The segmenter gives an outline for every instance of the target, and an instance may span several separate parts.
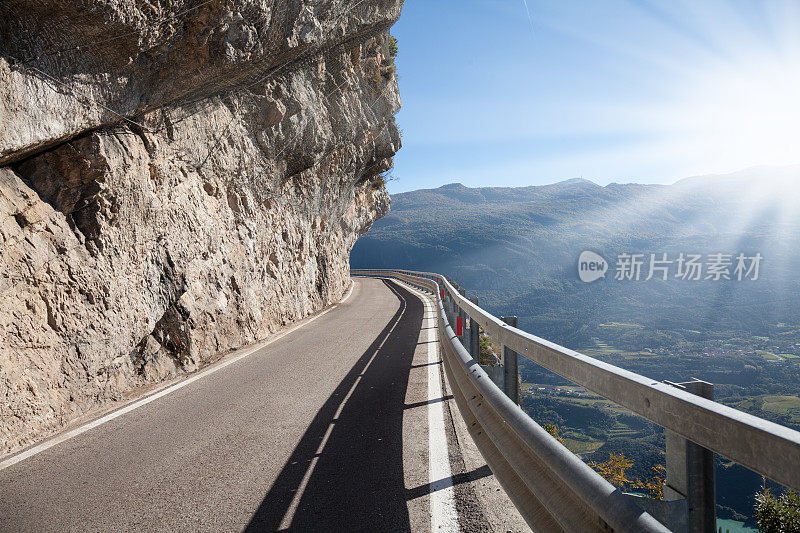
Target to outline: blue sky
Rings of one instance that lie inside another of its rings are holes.
[[[406,0],[402,17],[392,30],[399,40],[398,72],[403,107],[396,118],[403,133],[403,148],[397,155],[389,190],[393,193],[457,182],[470,186],[534,185],[581,177],[603,184],[614,182],[670,183],[687,176],[735,171],[754,165],[785,165],[800,162],[800,1],[723,1],[625,1],[527,0],[530,21],[523,0]]]

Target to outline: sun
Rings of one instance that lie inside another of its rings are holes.
[[[800,63],[787,64],[763,60],[750,64],[736,64],[710,70],[699,75],[695,83],[684,87],[681,115],[697,146],[705,149],[707,156],[729,165],[744,167],[763,164],[782,165],[797,163],[800,157]]]

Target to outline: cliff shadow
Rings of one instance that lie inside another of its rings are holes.
[[[406,289],[384,281],[400,302],[400,307],[385,327],[350,370],[318,412],[244,531],[411,531],[404,477],[402,428],[406,393],[411,365],[420,332],[424,309],[423,303]]]

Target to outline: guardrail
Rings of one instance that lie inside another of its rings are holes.
[[[382,269],[350,271],[356,275],[396,279],[435,294],[444,365],[457,404],[479,449],[507,493],[534,530],[553,531],[668,531],[665,526],[640,508],[645,507],[675,531],[715,531],[713,451],[791,488],[800,491],[800,433],[692,393],[708,393],[712,385],[697,381],[686,384],[661,383],[570,350],[506,324],[463,296],[451,282],[437,273]],[[637,499],[639,506],[603,479],[532,420],[496,386],[464,346],[451,326],[467,316],[505,347],[579,385],[621,405],[667,429],[667,480],[664,497],[674,500],[655,505],[653,500]]]

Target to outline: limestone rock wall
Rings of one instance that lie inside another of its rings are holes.
[[[20,447],[107,401],[120,398],[134,388],[195,369],[228,350],[268,337],[272,332],[341,298],[349,286],[348,257],[356,238],[387,211],[389,200],[381,178],[401,142],[393,117],[400,104],[392,60],[388,53],[388,27],[399,15],[401,1],[139,1],[5,1],[0,29],[0,240],[0,453]],[[73,47],[93,40],[92,54],[76,60]]]

